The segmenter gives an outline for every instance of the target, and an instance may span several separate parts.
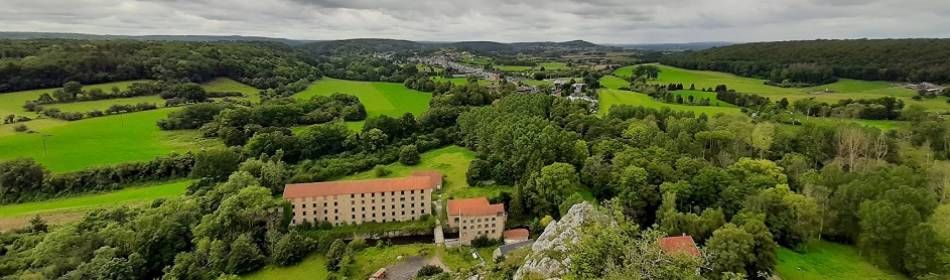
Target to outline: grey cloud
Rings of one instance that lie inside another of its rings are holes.
[[[580,39],[603,43],[676,42],[719,40],[734,41],[754,41],[819,38],[899,37],[948,37],[950,32],[943,27],[950,26],[950,1],[916,0],[774,0],[764,1],[742,0],[521,0],[421,0],[409,1],[387,0],[230,0],[0,0],[0,30],[126,34],[232,34],[282,37],[302,39],[331,39],[369,37],[449,41],[470,40],[523,41],[554,41]]]

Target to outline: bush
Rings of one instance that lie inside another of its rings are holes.
[[[441,267],[434,265],[425,265],[416,273],[416,277],[419,278],[433,276],[444,272],[444,271]]]
[[[29,130],[27,126],[23,124],[19,124],[14,127],[14,131],[19,132],[25,132]]]
[[[406,145],[401,147],[400,152],[399,160],[402,164],[411,166],[419,164],[421,160],[417,147],[414,145]]]
[[[382,165],[378,165],[373,169],[376,177],[383,177],[387,176],[392,173],[391,172],[389,169]]]
[[[471,246],[473,247],[480,248],[492,246],[497,244],[500,243],[499,240],[493,239],[490,238],[485,235],[480,235],[472,240],[471,242]]]

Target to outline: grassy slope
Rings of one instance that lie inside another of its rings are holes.
[[[728,107],[738,107],[731,104],[723,101],[719,101],[716,93],[712,92],[708,92],[693,90],[679,90],[672,92],[675,94],[684,98],[684,100],[689,96],[693,96],[696,100],[709,99],[711,106]]]
[[[321,279],[327,279],[329,273],[326,268],[326,257],[322,254],[319,253],[311,255],[296,265],[286,267],[282,267],[270,265],[258,271],[242,277],[243,279],[256,280],[278,279],[285,280],[298,280]]]
[[[669,83],[681,83],[688,88],[691,83],[698,88],[711,88],[722,83],[740,92],[757,94],[772,98],[774,102],[784,97],[792,101],[812,97],[824,102],[834,103],[842,99],[877,98],[891,96],[901,98],[907,105],[914,104],[919,104],[931,110],[941,111],[950,109],[950,105],[946,102],[945,98],[938,98],[915,101],[910,98],[917,94],[912,90],[900,87],[893,83],[882,81],[867,81],[847,79],[841,79],[835,83],[808,88],[784,88],[766,85],[763,80],[743,77],[721,72],[688,70],[664,65],[657,65],[661,71],[658,79],[652,82],[664,84]],[[632,75],[632,67],[628,66],[615,70],[614,75],[625,77]],[[826,89],[832,90],[834,93],[815,93]]]
[[[646,106],[644,107],[657,108],[668,107],[674,110],[685,111],[692,111],[698,113],[705,113],[710,116],[718,113],[731,114],[742,114],[738,108],[706,106],[695,106],[675,104],[669,104],[657,101],[647,95],[630,91],[606,89],[599,92],[600,107],[599,112],[602,116],[608,114],[610,106],[624,104]]]
[[[490,186],[470,187],[467,182],[465,176],[467,170],[471,162],[475,157],[475,153],[463,147],[455,146],[446,147],[426,152],[421,155],[421,163],[415,166],[407,166],[397,162],[386,166],[392,173],[386,177],[398,177],[407,176],[417,170],[437,170],[442,172],[446,176],[442,191],[446,198],[463,198],[483,196],[495,196],[508,187],[498,186]],[[372,170],[341,178],[342,179],[364,179],[377,178]]]
[[[251,100],[253,102],[260,102],[260,90],[251,86],[239,82],[229,78],[217,78],[202,84],[202,86],[206,91],[223,92],[240,92],[244,94],[244,98]]]
[[[359,98],[366,108],[368,117],[383,115],[398,117],[407,112],[419,117],[427,108],[432,96],[431,93],[426,93],[409,89],[398,83],[353,81],[325,78],[315,82],[305,90],[296,94],[295,98],[306,99],[319,95],[329,96],[335,93],[341,93],[353,95]],[[362,122],[353,122],[348,125],[355,129],[362,128]]]
[[[810,244],[807,253],[801,254],[785,248],[781,248],[778,253],[777,274],[787,280],[822,279],[850,279],[897,280],[910,279],[895,272],[886,271],[876,267],[864,260],[853,247],[845,245],[821,241]]]
[[[21,216],[30,216],[38,214],[73,211],[114,206],[140,202],[147,202],[155,199],[173,197],[184,193],[191,180],[183,180],[179,181],[166,182],[127,188],[112,192],[60,198],[42,201],[0,206],[0,218],[5,218]]]
[[[117,164],[125,162],[147,160],[173,152],[183,152],[197,148],[208,143],[194,140],[196,133],[187,131],[183,132],[166,132],[158,129],[156,123],[176,108],[168,108],[113,116],[81,120],[41,130],[37,133],[30,134],[22,133],[0,137],[0,161],[20,157],[32,157],[54,172],[65,172],[77,170],[92,166]],[[44,152],[43,135],[47,135],[46,140],[46,152]]]

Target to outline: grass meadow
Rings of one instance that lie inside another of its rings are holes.
[[[764,80],[737,76],[732,74],[722,72],[689,70],[664,65],[652,64],[659,67],[660,73],[658,79],[650,82],[662,84],[681,83],[687,88],[693,83],[697,89],[716,87],[716,85],[723,84],[739,92],[759,94],[777,101],[782,98],[786,98],[790,101],[814,97],[818,101],[833,103],[843,99],[864,99],[885,97],[889,96],[896,97],[904,101],[906,105],[919,104],[932,111],[941,111],[950,110],[950,104],[942,97],[917,101],[910,98],[916,95],[915,91],[901,87],[895,83],[883,81],[868,81],[848,79],[841,79],[834,83],[806,88],[785,88],[765,85]],[[628,77],[632,75],[632,69],[636,66],[627,66],[615,70],[613,74],[620,77]]]
[[[0,206],[0,231],[20,227],[27,224],[29,219],[38,215],[51,222],[57,223],[81,217],[82,213],[92,209],[150,202],[155,199],[175,197],[183,194],[191,182],[189,179],[177,181],[156,183],[135,186],[107,193],[86,194],[77,196],[59,198],[48,200]]]
[[[907,277],[895,272],[879,268],[869,263],[851,246],[823,241],[809,243],[806,253],[800,253],[781,247],[778,252],[778,262],[776,266],[777,273],[782,279],[789,280],[824,279],[829,280],[861,279],[876,280],[910,280]]]
[[[475,157],[475,153],[463,147],[457,146],[448,146],[421,154],[421,161],[418,165],[412,166],[407,166],[397,162],[385,166],[392,173],[385,177],[401,177],[410,175],[413,171],[422,170],[437,170],[442,172],[445,176],[445,180],[441,192],[445,198],[465,198],[485,196],[493,197],[510,188],[502,186],[482,186],[472,187],[468,185],[465,175],[471,162]],[[374,171],[370,170],[342,178],[343,180],[377,178]]]
[[[728,114],[742,114],[738,108],[732,107],[698,106],[665,103],[658,101],[647,95],[631,91],[608,89],[604,89],[599,92],[599,114],[605,115],[609,112],[609,108],[615,105],[637,105],[652,108],[658,108],[668,107],[674,110],[683,111],[691,111],[697,113],[705,113],[711,116],[719,113]]]
[[[337,93],[349,94],[358,97],[365,107],[367,112],[367,117],[372,117],[383,115],[398,117],[408,112],[418,117],[427,110],[432,94],[409,89],[400,83],[352,81],[328,78],[324,78],[313,83],[305,90],[296,94],[295,97],[299,99],[306,99],[320,95],[327,96]],[[362,129],[362,122],[351,122],[347,125],[352,129]]]

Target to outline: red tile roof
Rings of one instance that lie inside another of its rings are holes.
[[[504,204],[490,204],[485,196],[480,198],[458,199],[448,201],[448,215],[453,216],[482,216],[497,215],[500,213],[504,213]]]
[[[441,172],[437,171],[416,171],[412,173],[412,176],[425,176],[429,177],[433,186],[441,185],[443,182],[443,175]]]
[[[688,254],[692,256],[699,256],[700,252],[694,241],[692,237],[688,235],[682,235],[684,236],[667,237],[659,239],[659,244],[662,249],[668,254],[672,254],[683,253]]]
[[[433,174],[423,175],[415,175],[407,177],[397,178],[334,181],[292,184],[285,185],[283,196],[286,199],[353,194],[363,193],[384,192],[432,189],[437,185],[433,178]],[[441,181],[441,173],[438,180]]]
[[[522,228],[516,228],[518,229],[513,229],[504,231],[503,233],[504,239],[509,240],[527,240],[529,237],[529,233],[528,229]]]

